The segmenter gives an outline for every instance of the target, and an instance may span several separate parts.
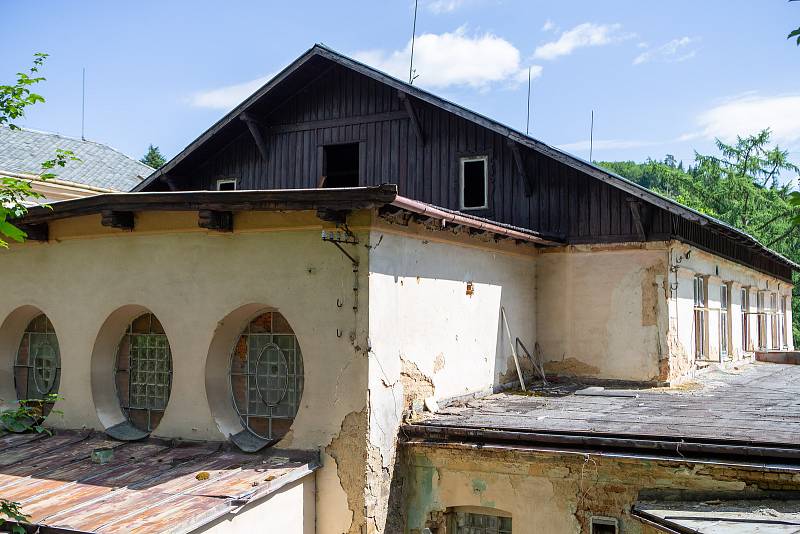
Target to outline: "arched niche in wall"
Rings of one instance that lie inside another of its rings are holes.
[[[109,435],[120,440],[133,440],[145,438],[157,427],[168,405],[172,381],[172,357],[168,338],[158,318],[147,308],[137,305],[126,305],[114,311],[103,324],[98,335],[92,352],[91,371],[92,394],[98,417]]]
[[[27,305],[16,309],[0,324],[0,406],[6,408],[17,407],[19,401],[27,401],[29,407],[47,417],[53,406],[53,395],[57,394],[61,376],[61,359],[58,338],[52,323],[45,313],[35,306]]]
[[[298,340],[290,324],[278,310],[259,304],[243,306],[229,314],[219,323],[210,347],[206,367],[206,390],[210,409],[220,431],[243,450],[251,452],[276,443],[288,432],[299,409],[304,387],[304,371],[302,354]]]

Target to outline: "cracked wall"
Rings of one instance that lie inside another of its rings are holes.
[[[702,495],[708,498],[723,495],[752,498],[767,491],[800,490],[800,474],[795,470],[769,472],[723,464],[706,464],[683,461],[648,460],[569,453],[555,453],[426,445],[404,445],[405,453],[409,458],[407,476],[410,489],[406,506],[407,532],[417,534],[424,528],[440,527],[444,512],[450,507],[474,507],[500,510],[511,514],[515,534],[551,532],[580,534],[586,532],[592,515],[614,517],[620,521],[620,533],[637,534],[653,532],[628,513],[641,492]]]
[[[535,342],[535,248],[505,244],[479,243],[473,238],[441,232],[444,236],[412,226],[410,230],[420,232],[419,236],[399,235],[388,228],[373,231],[371,242],[381,244],[371,249],[369,290],[370,312],[369,399],[370,403],[368,461],[366,488],[367,532],[402,532],[402,497],[408,486],[397,452],[398,431],[404,413],[411,408],[421,409],[426,398],[442,399],[487,391],[508,379],[508,370],[514,367],[504,327],[500,320],[500,306],[505,307],[512,335],[517,336],[531,349]]]
[[[547,371],[557,374],[644,381],[658,380],[661,374],[660,363],[666,350],[665,334],[667,330],[665,286],[667,272],[665,243],[627,244],[594,246],[586,245],[545,249],[539,257],[537,269],[537,329]]]

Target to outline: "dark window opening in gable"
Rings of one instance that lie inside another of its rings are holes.
[[[324,169],[323,173],[324,177],[323,187],[330,188],[355,187],[359,187],[359,143],[350,143],[348,144],[341,144],[324,146]]]
[[[222,179],[217,181],[217,191],[229,191],[236,190],[236,179]]]
[[[478,157],[461,158],[461,209],[484,209],[488,207],[487,196],[488,198],[488,159],[485,155]]]

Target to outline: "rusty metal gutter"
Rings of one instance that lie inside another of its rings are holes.
[[[495,444],[528,446],[561,447],[582,451],[589,450],[648,453],[660,453],[672,458],[683,459],[702,457],[707,458],[724,457],[757,458],[762,461],[774,461],[786,463],[800,463],[800,447],[778,447],[727,441],[678,441],[655,437],[646,438],[637,436],[626,437],[595,434],[578,434],[463,428],[459,427],[416,424],[409,424],[402,427],[403,434],[408,437],[452,443],[460,441],[470,444]]]
[[[543,245],[559,246],[563,244],[551,239],[546,238],[535,232],[512,228],[483,219],[444,209],[419,201],[397,195],[390,204],[394,207],[420,215],[471,228],[477,230],[492,233],[513,239]]]

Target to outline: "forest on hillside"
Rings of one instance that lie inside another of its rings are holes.
[[[771,144],[769,129],[755,135],[737,138],[736,142],[729,144],[717,141],[718,154],[712,155],[695,154],[694,161],[686,165],[668,154],[662,161],[649,159],[642,164],[631,161],[597,162],[597,164],[634,182],[673,199],[696,210],[726,222],[750,234],[764,244],[795,262],[800,264],[800,195],[797,191],[799,167],[790,161],[789,152]],[[795,343],[800,339],[800,275],[794,273],[793,332]]]

